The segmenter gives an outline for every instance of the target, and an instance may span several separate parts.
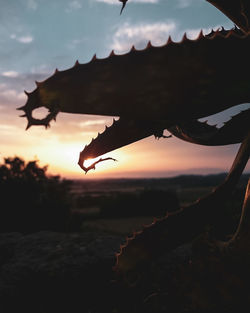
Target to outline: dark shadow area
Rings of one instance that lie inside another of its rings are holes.
[[[60,176],[47,176],[47,167],[39,167],[38,162],[34,161],[26,162],[18,157],[4,158],[4,163],[0,165],[0,196],[1,200],[0,219],[0,232],[16,232],[29,233],[42,230],[67,231],[69,227],[70,207],[71,203],[70,198],[70,181],[60,179]]]
[[[192,247],[189,242],[158,258],[148,260],[146,267],[140,268],[139,274],[142,278],[136,287],[124,285],[112,269],[116,262],[116,256],[130,231],[131,225],[142,229],[142,224],[153,219],[153,216],[162,217],[168,212],[175,211],[181,206],[186,205],[207,194],[225,178],[225,174],[202,176],[193,175],[159,179],[125,179],[90,181],[91,180],[73,181],[64,180],[57,176],[48,176],[46,167],[39,167],[37,161],[26,162],[17,157],[5,159],[0,166],[0,188],[1,198],[0,223],[0,311],[4,313],[14,313],[20,310],[30,313],[70,313],[86,312],[97,313],[147,313],[165,312],[178,313],[183,312],[194,313],[185,306],[192,297],[187,291],[204,288],[206,296],[207,280],[212,287],[218,285],[218,277],[224,270],[224,259],[218,260],[217,251],[207,249],[213,241],[206,237],[208,233],[211,238],[228,239],[234,232],[239,220],[244,193],[248,175],[243,175],[234,193],[230,194],[223,206],[218,205],[216,217],[205,225],[201,237],[197,238]],[[230,264],[224,276],[230,278],[229,273],[236,269],[240,271],[240,286],[244,286],[250,275],[246,270],[250,261],[243,259],[244,263],[239,263],[237,254]],[[201,268],[209,260],[214,260],[211,267]],[[233,307],[237,307],[244,297],[240,295]],[[164,253],[164,246],[159,236],[159,247]],[[192,220],[188,220],[188,228],[193,229]],[[135,273],[128,273],[128,279],[133,278]],[[200,274],[205,284],[200,286]],[[235,294],[237,287],[228,295]],[[214,313],[213,309],[204,313]],[[181,301],[186,296],[186,302]],[[195,286],[189,284],[194,281]]]

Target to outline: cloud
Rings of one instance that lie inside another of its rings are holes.
[[[99,125],[105,125],[107,121],[107,119],[99,119],[95,120],[87,120],[83,122],[80,122],[79,126],[84,128],[84,127],[88,126]]]
[[[27,5],[28,9],[35,10],[37,9],[38,5],[36,1],[34,0],[27,0]]]
[[[24,36],[18,36],[15,34],[11,34],[10,38],[15,40],[21,43],[27,44],[30,43],[34,40],[32,36],[28,35]]]
[[[134,2],[135,3],[150,3],[155,4],[160,2],[160,0],[130,0],[130,3]],[[101,2],[112,5],[121,5],[121,3],[117,0],[94,0],[97,2]]]
[[[74,1],[70,1],[68,5],[68,6],[65,11],[68,13],[73,12],[71,11],[77,10],[82,8],[82,4],[81,2],[77,0],[72,0]]]
[[[177,7],[181,9],[186,8],[190,6],[191,6],[191,5],[193,1],[194,0],[178,0],[177,3]]]
[[[114,51],[118,53],[124,53],[130,50],[133,45],[138,49],[142,49],[146,47],[148,41],[151,41],[153,45],[157,46],[161,46],[167,42],[169,35],[174,41],[178,42],[182,40],[184,33],[186,33],[188,38],[193,40],[197,38],[201,30],[200,28],[194,29],[185,29],[181,28],[177,22],[173,20],[170,20],[165,22],[149,23],[148,24],[144,23],[134,25],[127,22],[120,26],[117,26],[114,33],[111,44],[109,45],[109,49]],[[212,29],[217,30],[221,26],[216,26],[212,27],[208,27],[202,29],[204,35],[210,33]]]
[[[0,86],[0,103],[7,104],[13,104],[20,101],[25,99],[25,96],[23,92],[19,92],[15,89],[14,88],[10,88],[7,84],[3,83],[1,83]]]
[[[6,71],[2,73],[2,76],[6,77],[15,78],[19,76],[19,73],[15,71]]]
[[[82,38],[74,39],[69,43],[68,42],[67,47],[70,49],[74,49],[78,47],[80,45],[86,41],[87,41],[87,37]]]
[[[201,29],[187,29],[183,31],[187,33],[187,37],[190,39],[196,39],[198,37],[201,30]],[[221,29],[221,26],[217,25],[213,27],[203,28],[202,29],[202,31],[204,35],[209,34],[212,30],[216,31],[215,30]]]
[[[134,44],[138,48],[143,48],[150,39],[154,45],[160,45],[164,43],[170,34],[176,30],[176,25],[174,21],[168,21],[166,22],[160,22],[148,24],[144,23],[133,25],[126,23],[122,26],[116,31],[113,37],[113,41],[111,45],[111,49],[113,49],[117,52],[123,52],[128,51]]]
[[[176,7],[179,9],[184,9],[189,7],[195,4],[196,5],[200,5],[201,3],[201,1],[199,0],[180,0],[176,1]]]

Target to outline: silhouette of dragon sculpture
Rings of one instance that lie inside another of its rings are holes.
[[[202,230],[205,223],[216,215],[216,208],[235,187],[249,158],[250,142],[250,109],[240,112],[220,128],[198,121],[200,119],[237,105],[250,102],[250,57],[250,2],[246,0],[207,0],[228,16],[237,26],[230,30],[221,29],[204,36],[202,30],[196,40],[189,40],[185,33],[181,42],[173,42],[170,37],[165,45],[156,48],[149,42],[144,50],[136,50],[133,45],[130,52],[122,55],[116,55],[113,50],[108,58],[102,59],[94,57],[88,64],[81,64],[77,61],[73,68],[62,71],[55,70],[54,75],[42,82],[37,82],[37,88],[31,93],[26,92],[28,97],[27,102],[21,109],[28,120],[27,130],[31,125],[43,125],[48,128],[50,122],[60,112],[68,113],[119,116],[120,118],[87,145],[80,154],[79,165],[86,172],[95,168],[97,163],[107,160],[115,160],[110,157],[100,159],[87,167],[83,165],[86,159],[99,157],[109,152],[152,135],[158,138],[165,137],[162,132],[166,129],[174,136],[192,143],[211,146],[241,143],[241,146],[226,180],[210,194],[191,205],[156,221],[128,239],[118,255],[115,268],[118,272],[127,273],[145,261],[159,254],[163,245],[165,250],[170,250],[192,239]],[[243,213],[239,228],[233,239],[223,247],[230,246],[241,238],[241,233],[248,233],[244,219],[249,214]],[[44,119],[37,119],[32,116],[32,110],[43,106],[50,111]],[[248,189],[244,207],[249,207],[249,187]],[[120,0],[122,4],[122,12],[128,0]],[[188,226],[192,220],[192,227]]]

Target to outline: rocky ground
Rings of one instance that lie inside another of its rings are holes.
[[[112,269],[116,261],[115,255],[124,239],[118,236],[89,232],[67,234],[43,231],[38,233],[23,235],[19,233],[8,233],[0,235],[0,313],[15,313],[20,311],[27,313],[123,313],[196,313],[237,312],[236,307],[241,312],[249,312],[250,294],[249,281],[250,273],[249,258],[233,255],[221,257],[206,237],[198,238],[194,243],[181,246],[169,254],[164,254],[159,258],[151,262],[137,273],[139,278],[136,284],[129,286],[125,283],[118,280]],[[244,311],[246,304],[248,309]]]
[[[84,233],[65,234],[46,231],[27,235],[16,233],[0,234],[0,313],[13,313],[19,311],[37,313],[73,313],[80,312],[84,313],[107,312],[131,312],[138,309],[142,302],[155,291],[153,286],[138,287],[139,294],[132,288],[117,283],[112,268],[116,260],[115,255],[124,239],[118,236],[111,236],[106,234]],[[163,265],[169,268],[175,263],[173,259]],[[185,258],[186,253],[179,253],[179,257]],[[146,301],[150,302],[151,298]]]

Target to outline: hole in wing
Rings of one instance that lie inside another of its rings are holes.
[[[48,109],[44,107],[39,107],[41,108],[34,109],[32,112],[32,117],[36,119],[43,119],[49,114],[49,110]]]
[[[217,125],[218,128],[222,127],[224,123],[231,119],[231,117],[236,115],[242,111],[244,111],[250,109],[250,103],[244,103],[246,104],[241,104],[228,109],[216,114],[200,119],[198,120],[201,122],[208,121],[206,122],[210,125]]]

